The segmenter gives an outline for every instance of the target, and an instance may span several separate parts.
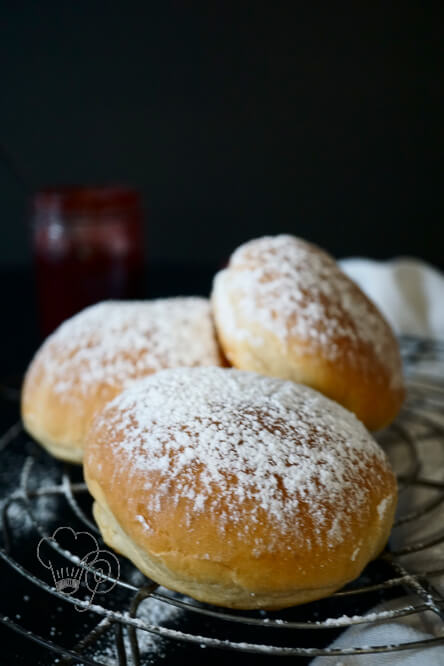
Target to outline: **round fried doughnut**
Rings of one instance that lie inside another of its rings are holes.
[[[392,421],[398,413],[404,398],[401,358],[397,341],[388,324],[377,308],[351,279],[343,273],[332,257],[314,245],[290,235],[255,239],[239,247],[231,257],[228,267],[217,274],[214,283],[212,302],[217,332],[225,355],[235,367],[292,380],[313,387],[351,410],[372,430],[380,429]]]
[[[97,414],[87,435],[84,462],[85,480],[95,500],[94,515],[106,543],[133,561],[142,572],[160,584],[205,602],[233,608],[281,608],[327,596],[359,575],[368,562],[379,554],[388,539],[396,503],[396,481],[383,451],[353,414],[310,388],[287,381],[233,369],[213,368],[169,369],[135,383]]]

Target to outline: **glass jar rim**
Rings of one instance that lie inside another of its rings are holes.
[[[141,194],[133,188],[120,185],[89,186],[69,185],[49,187],[40,190],[34,194],[32,201],[33,212],[37,215],[55,215],[64,217],[77,216],[98,216],[98,215],[140,211],[141,207]]]

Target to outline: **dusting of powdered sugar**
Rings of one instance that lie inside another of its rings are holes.
[[[216,275],[214,292],[217,307],[221,309],[218,325],[231,337],[241,340],[251,334],[243,322],[261,327],[277,336],[286,345],[291,337],[308,344],[314,349],[320,349],[326,358],[333,361],[347,353],[347,361],[359,366],[366,359],[360,348],[363,344],[372,350],[376,359],[391,371],[391,386],[397,387],[402,385],[400,358],[389,327],[383,317],[329,255],[310,243],[290,235],[280,235],[273,237],[265,237],[253,240],[239,247],[232,256],[228,268]]]
[[[383,498],[380,502],[377,507],[377,510],[380,521],[383,521],[389,504],[389,502],[388,498]]]
[[[136,617],[148,625],[159,627],[177,628],[180,623],[184,618],[184,611],[168,603],[150,598],[141,602]],[[144,663],[158,663],[167,653],[168,646],[163,638],[155,633],[137,629],[136,631],[139,650]],[[92,649],[87,654],[101,663],[114,666],[118,663],[116,652],[115,637],[113,632],[109,632],[107,636]],[[124,637],[124,647],[129,659],[129,664],[133,664],[131,657],[131,645],[126,631]],[[157,592],[167,597],[175,595],[159,586]]]
[[[208,299],[190,297],[133,302],[106,301],[87,308],[61,325],[53,335],[49,337],[35,359],[43,364],[46,377],[51,381],[54,391],[67,401],[75,399],[78,393],[85,395],[102,384],[111,387],[123,388],[136,379],[166,367],[206,365],[217,365],[221,363],[220,354],[214,332]],[[77,391],[70,395],[73,386]]]
[[[215,515],[221,528],[228,524],[241,535],[248,535],[264,518],[280,532],[302,540],[309,549],[316,540],[332,547],[346,539],[350,530],[350,516],[365,518],[372,486],[378,482],[374,464],[386,465],[384,453],[353,414],[312,389],[292,382],[237,370],[214,367],[166,370],[134,384],[109,404],[96,421],[96,428],[107,437],[111,454],[118,463],[114,468],[112,484],[135,473],[145,475],[146,505],[145,519],[160,509],[165,498],[175,503],[185,499],[190,503],[189,515],[202,513]],[[308,506],[312,524],[310,534],[304,533],[300,516],[305,512],[301,505]],[[94,434],[88,452],[89,464],[94,467]],[[259,557],[265,545],[258,541],[254,552]],[[96,455],[104,455],[99,445]]]

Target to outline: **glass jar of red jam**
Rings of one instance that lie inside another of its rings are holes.
[[[86,306],[105,299],[129,299],[143,296],[144,286],[144,255],[143,220],[140,194],[131,188],[114,187],[67,187],[42,190],[34,196],[33,207],[32,230],[40,320],[43,334],[48,335],[63,321]]]

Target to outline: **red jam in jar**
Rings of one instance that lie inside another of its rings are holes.
[[[64,320],[88,305],[106,299],[124,299],[137,298],[143,296],[144,278],[144,245],[142,212],[140,195],[134,190],[122,187],[68,187],[43,190],[35,195],[33,203],[33,221],[32,228],[39,311],[43,335],[49,334]]]

